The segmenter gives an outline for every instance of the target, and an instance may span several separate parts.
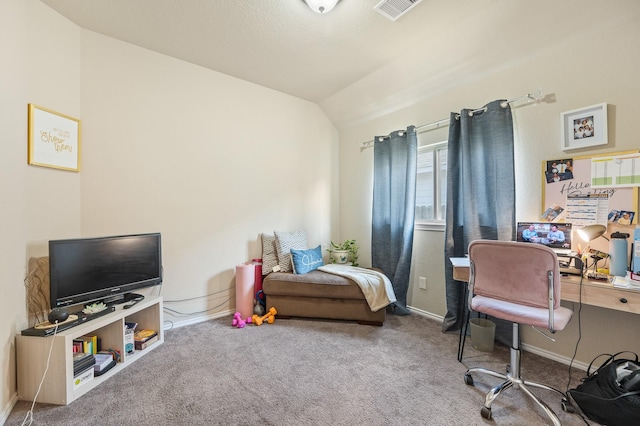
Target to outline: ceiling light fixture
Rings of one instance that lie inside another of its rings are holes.
[[[317,13],[321,14],[325,14],[331,11],[336,5],[340,0],[303,0],[308,6],[312,10]]]

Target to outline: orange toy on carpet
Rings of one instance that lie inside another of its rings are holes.
[[[252,322],[258,326],[259,326],[266,320],[269,324],[273,324],[275,321],[275,316],[277,313],[276,309],[273,307],[271,307],[268,312],[264,315],[260,317],[260,316],[254,314],[251,318],[252,318]]]

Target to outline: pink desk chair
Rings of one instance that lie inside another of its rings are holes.
[[[560,286],[559,267],[556,254],[546,246],[535,244],[487,240],[476,240],[469,244],[470,272],[468,299],[469,310],[487,314],[513,323],[512,346],[510,352],[510,363],[505,374],[482,368],[471,368],[465,374],[465,384],[473,385],[472,373],[481,373],[504,379],[503,383],[495,387],[487,394],[481,414],[484,419],[491,419],[491,405],[502,392],[512,387],[523,391],[537,403],[551,419],[554,425],[560,425],[559,419],[552,409],[529,390],[530,386],[554,391],[563,394],[558,390],[543,384],[522,380],[520,372],[519,324],[548,329],[552,333],[564,329],[573,314],[570,309],[560,306]]]

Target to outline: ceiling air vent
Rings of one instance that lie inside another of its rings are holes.
[[[383,0],[375,6],[374,5],[374,10],[386,17],[392,21],[395,21],[420,3],[423,0]]]

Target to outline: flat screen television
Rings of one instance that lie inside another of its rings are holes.
[[[137,289],[162,284],[161,233],[145,234],[58,240],[49,240],[50,296],[51,308],[70,306],[89,302],[102,301],[106,304],[125,302],[125,294]]]
[[[516,241],[521,242],[526,242],[542,244],[554,249],[558,254],[567,254],[571,252],[572,242],[572,223],[530,222],[517,222],[517,236]],[[532,233],[530,237],[528,233]]]

